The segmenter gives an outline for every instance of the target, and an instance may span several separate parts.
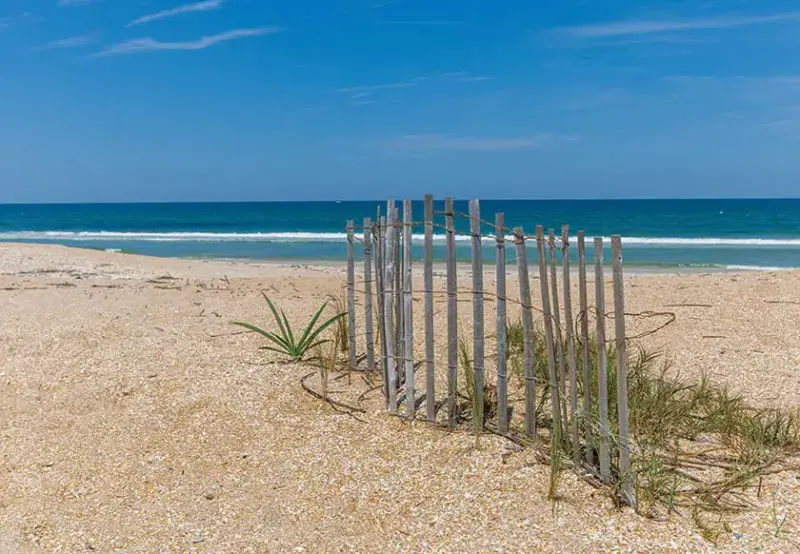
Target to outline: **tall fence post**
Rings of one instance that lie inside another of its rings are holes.
[[[550,384],[550,389],[553,423],[553,440],[557,443],[561,441],[561,431],[562,427],[561,416],[561,404],[556,367],[552,315],[550,304],[548,279],[545,249],[545,240],[543,227],[539,225],[536,229],[541,296],[545,331],[545,337],[547,353],[548,373]]]
[[[365,309],[365,334],[367,358],[367,369],[371,372],[375,370],[375,360],[373,318],[372,275],[372,243],[371,238],[372,226],[372,222],[369,217],[365,217],[363,221],[364,272],[364,283],[365,287],[364,291]]]
[[[398,374],[397,385],[398,391],[400,386],[404,383],[404,374],[402,362],[405,359],[404,350],[405,343],[403,337],[405,329],[403,322],[403,257],[402,240],[403,236],[402,227],[402,221],[399,211],[399,207],[395,207],[395,226],[395,297],[394,301],[395,311],[395,353],[398,364]]]
[[[590,466],[594,466],[594,450],[591,417],[591,383],[589,317],[585,247],[585,233],[580,229],[577,233],[578,246],[579,278],[579,301],[580,317],[581,349],[583,397],[582,401],[586,447],[585,454],[586,463]]]
[[[469,206],[471,226],[473,298],[473,331],[474,345],[473,349],[474,389],[474,406],[475,428],[476,434],[479,434],[483,427],[484,387],[484,321],[483,298],[483,271],[481,227],[479,204],[479,200],[471,200]]]
[[[433,223],[434,201],[432,195],[425,195],[424,200],[424,267],[425,307],[425,349],[426,371],[426,419],[431,422],[435,421],[436,411],[435,377],[434,358],[434,319],[433,274]]]
[[[515,239],[516,253],[516,260],[520,292],[521,314],[523,329],[523,366],[525,409],[525,434],[532,439],[536,439],[536,381],[533,336],[533,324],[530,283],[525,240],[522,227],[516,227],[513,231]]]
[[[558,384],[561,397],[564,401],[561,406],[562,412],[562,420],[564,427],[563,431],[566,439],[568,418],[566,403],[566,381],[565,360],[563,340],[563,333],[561,324],[560,309],[558,290],[557,269],[555,236],[553,229],[548,229],[548,235],[549,257],[550,281],[550,289],[552,296],[552,312],[554,323],[554,346],[556,353],[556,357],[558,372]]]
[[[628,411],[627,356],[625,325],[624,281],[621,237],[617,235],[611,235],[612,250],[615,332],[617,367],[617,395],[619,442],[619,466],[622,492],[628,502],[632,507],[636,508],[636,501],[633,491],[632,484]]]
[[[355,292],[355,276],[354,241],[354,220],[347,220],[347,302],[348,312],[349,368],[350,372],[354,372],[356,368],[356,339]]]
[[[610,481],[610,448],[608,418],[608,397],[605,322],[605,299],[603,261],[603,237],[595,237],[594,242],[595,276],[597,355],[599,418],[599,443],[600,476],[602,481],[606,482]]]
[[[572,441],[573,461],[577,465],[580,459],[580,442],[578,424],[578,392],[577,367],[572,306],[570,265],[569,256],[569,225],[562,225],[562,264],[563,274],[562,278],[564,303],[565,327],[566,334],[568,375],[570,386],[570,432]]]
[[[454,429],[458,415],[457,392],[458,358],[458,340],[457,269],[455,245],[455,229],[454,202],[452,196],[445,199],[447,261],[446,265],[447,281],[447,334],[448,356],[448,426]]]
[[[415,397],[413,343],[412,290],[412,234],[413,228],[412,205],[411,200],[405,200],[403,208],[403,258],[404,280],[403,303],[404,345],[403,349],[405,373],[406,403],[407,416],[413,421],[416,410]]]
[[[386,245],[385,241],[386,221],[386,216],[379,216],[379,223],[376,227],[376,237],[375,241],[376,247],[376,263],[375,272],[377,279],[378,288],[377,293],[378,304],[379,338],[381,346],[381,367],[383,383],[384,400],[387,407],[389,399],[388,392],[388,367],[386,355],[387,346],[386,341],[384,300],[385,296],[384,284],[385,280],[385,249]]]
[[[384,331],[386,338],[386,353],[388,380],[386,385],[388,393],[388,410],[392,413],[397,413],[397,370],[395,356],[395,312],[394,308],[395,256],[395,222],[396,214],[392,201],[387,210],[388,216],[386,228],[386,235],[384,291]]]
[[[495,217],[496,252],[496,288],[497,302],[496,323],[497,345],[497,363],[498,429],[500,433],[508,433],[508,403],[507,380],[507,337],[506,294],[506,266],[505,243],[504,213],[497,213]]]

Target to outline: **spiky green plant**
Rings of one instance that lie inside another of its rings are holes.
[[[279,333],[274,333],[245,322],[232,322],[232,324],[242,327],[252,332],[258,333],[268,339],[272,344],[260,348],[286,355],[292,361],[300,361],[311,350],[330,341],[329,339],[319,339],[320,335],[330,326],[344,317],[347,312],[341,312],[319,324],[319,320],[328,304],[328,301],[322,304],[305,327],[298,338],[293,331],[284,310],[278,310],[266,293],[261,292],[278,326]]]

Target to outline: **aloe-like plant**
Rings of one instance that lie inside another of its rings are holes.
[[[318,323],[328,303],[323,303],[315,313],[298,338],[295,336],[284,310],[278,310],[266,293],[261,293],[267,303],[278,327],[279,333],[270,332],[251,324],[243,322],[231,322],[233,324],[259,334],[268,339],[273,345],[263,346],[262,349],[273,351],[287,356],[293,361],[300,361],[311,350],[330,341],[329,339],[319,339],[321,333],[330,326],[345,316],[346,312],[339,313],[321,323]]]

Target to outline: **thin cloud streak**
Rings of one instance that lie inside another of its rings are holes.
[[[466,77],[457,79],[457,82],[462,83],[480,82],[483,81],[494,80],[494,77],[488,76],[474,76],[470,77]]]
[[[426,78],[422,77],[418,77],[410,81],[392,83],[375,85],[358,86],[342,87],[344,88],[335,89],[335,92],[340,93],[360,93],[373,91],[406,88],[418,86]]]
[[[267,35],[283,31],[277,27],[260,27],[262,28],[237,29],[209,36],[205,36],[193,41],[175,42],[162,42],[149,37],[130,40],[115,44],[100,52],[96,53],[93,57],[101,57],[114,55],[161,51],[191,51],[202,50],[223,42],[243,38]]]
[[[464,151],[505,151],[527,149],[543,146],[553,140],[553,136],[545,132],[533,135],[509,137],[483,137],[439,135],[434,134],[406,135],[390,141],[388,145],[396,149],[417,150]]]
[[[462,21],[450,20],[431,20],[409,21],[381,20],[377,23],[384,25],[413,26],[460,26],[464,24]]]
[[[221,6],[223,0],[206,0],[200,2],[182,5],[177,7],[142,16],[128,23],[126,27],[130,27],[154,21],[168,18],[187,13],[209,11],[217,9]]]
[[[43,50],[60,49],[77,47],[89,44],[95,41],[91,35],[81,35],[52,41],[36,48],[36,50]]]
[[[24,12],[24,13],[14,16],[0,17],[0,31],[11,27],[13,23],[27,19],[31,18],[32,14],[31,12]]]
[[[556,28],[553,31],[576,38],[601,38],[646,35],[656,33],[662,33],[695,30],[706,30],[734,28],[790,21],[800,21],[800,11],[795,11],[775,14],[743,16],[730,15],[685,19],[660,20],[654,19],[624,20],[605,23]]]
[[[99,0],[59,0],[58,5],[64,7],[74,6],[85,5],[98,1]]]

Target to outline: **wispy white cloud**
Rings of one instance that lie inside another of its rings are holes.
[[[137,25],[168,18],[187,13],[209,11],[217,9],[221,6],[223,0],[206,0],[204,1],[183,5],[142,16],[130,22],[126,27],[131,27]]]
[[[359,93],[386,90],[406,88],[418,86],[421,82],[425,80],[425,77],[418,77],[409,81],[398,82],[385,84],[352,86],[335,89],[335,92],[340,93]]]
[[[158,51],[185,51],[202,50],[223,42],[242,38],[266,35],[278,32],[283,29],[275,27],[262,27],[260,28],[237,29],[209,36],[205,36],[193,41],[173,42],[167,42],[159,41],[149,37],[130,40],[114,44],[102,51],[97,53],[95,57]]]
[[[437,27],[454,26],[459,26],[463,25],[463,21],[451,20],[381,20],[377,23],[384,25],[422,26],[433,26]]]
[[[372,8],[381,8],[399,3],[404,1],[406,0],[387,0],[375,3],[370,6]]]
[[[84,5],[92,3],[99,0],[59,0],[58,3],[59,6],[73,6]]]
[[[56,40],[47,43],[36,48],[38,50],[43,50],[58,49],[78,47],[92,43],[95,40],[93,36],[89,35],[80,35]]]
[[[697,30],[708,30],[734,28],[790,21],[800,21],[800,11],[792,11],[773,14],[761,15],[724,15],[705,17],[678,19],[638,19],[622,20],[595,24],[572,26],[556,28],[555,31],[576,38],[601,38],[646,35],[650,34]]]
[[[412,150],[439,150],[462,151],[502,151],[528,149],[542,146],[552,141],[554,137],[548,133],[537,133],[539,134],[507,137],[490,137],[458,136],[431,134],[405,135],[389,141],[389,146],[393,148]]]
[[[468,71],[462,71],[452,71],[439,73],[438,76],[443,77],[447,79],[451,79],[455,82],[460,83],[467,83],[493,80],[494,77],[482,75],[476,75],[472,74]]]
[[[21,20],[29,19],[33,16],[31,12],[25,12],[18,15],[4,17],[0,17],[0,30],[8,28],[14,23]]]
[[[494,77],[486,76],[469,76],[467,77],[458,78],[456,82],[463,83],[478,82],[492,80],[494,79]]]

